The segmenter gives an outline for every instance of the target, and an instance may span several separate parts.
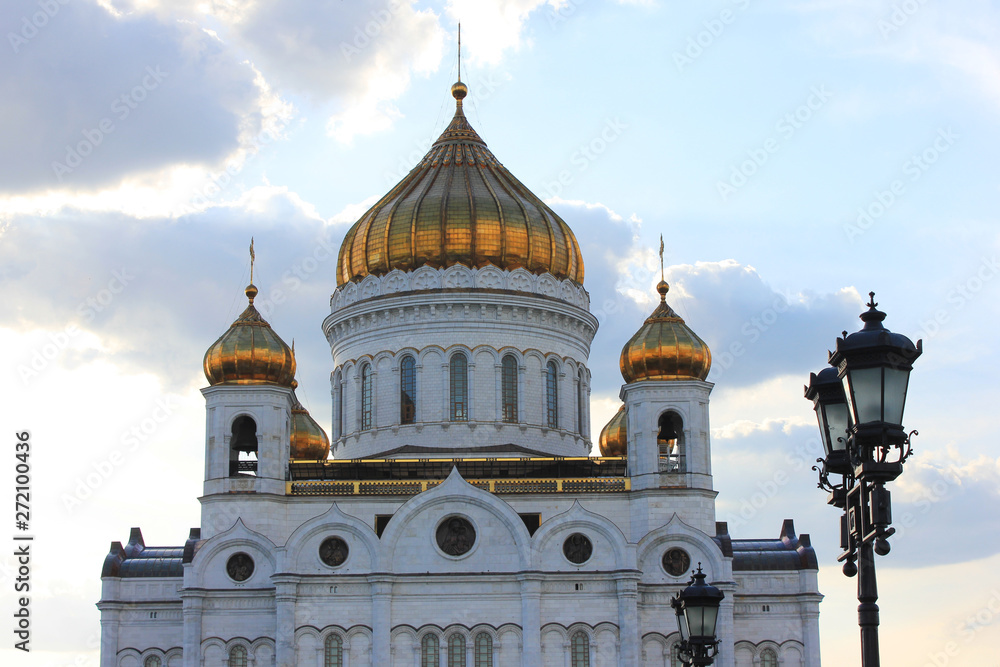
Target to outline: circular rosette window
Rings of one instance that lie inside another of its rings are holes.
[[[661,563],[665,572],[671,576],[678,577],[685,575],[690,570],[691,559],[687,552],[680,548],[675,547],[669,549],[663,554]]]
[[[341,538],[337,536],[325,538],[319,548],[319,557],[324,564],[331,567],[337,567],[343,564],[347,560],[349,553],[349,548],[346,542]]]
[[[468,553],[476,543],[476,530],[472,523],[464,516],[453,515],[445,518],[438,526],[435,537],[438,546],[443,553],[453,557],[459,557]]]
[[[243,582],[250,578],[254,572],[255,566],[254,561],[250,555],[242,552],[232,555],[228,560],[226,566],[226,572],[231,579],[236,582]]]
[[[593,546],[591,540],[585,535],[581,533],[572,533],[565,541],[563,545],[563,554],[571,563],[578,564],[583,564],[589,560],[593,552]]]

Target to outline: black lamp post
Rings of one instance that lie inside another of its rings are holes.
[[[724,593],[715,587],[705,582],[706,576],[702,571],[699,563],[697,572],[693,574],[688,586],[670,601],[676,613],[681,640],[679,644],[679,656],[684,665],[701,666],[712,665],[714,658],[717,654],[720,641],[716,636],[716,628],[720,603],[724,597]]]
[[[892,534],[890,492],[884,486],[900,475],[905,461],[912,452],[910,441],[916,430],[908,434],[901,425],[911,364],[922,352],[922,340],[915,345],[907,337],[887,330],[882,324],[886,314],[875,309],[874,293],[870,293],[869,310],[860,316],[865,324],[861,331],[837,339],[835,351],[829,354],[830,367],[810,375],[810,383],[805,389],[805,396],[814,402],[826,456],[818,460],[819,487],[829,492],[828,503],[845,511],[841,519],[841,553],[837,560],[844,562],[843,571],[848,576],[859,574],[858,593],[863,667],[879,667],[877,586],[873,554],[886,555],[890,550],[888,539]],[[840,481],[831,481],[830,475],[840,476]]]

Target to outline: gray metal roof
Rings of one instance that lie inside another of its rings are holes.
[[[113,542],[102,568],[102,577],[136,578],[151,577],[182,577],[186,551],[191,551],[194,543],[200,538],[200,529],[192,529],[187,545],[178,547],[146,547],[140,529],[134,526],[131,530],[129,541],[123,548],[121,542]]]
[[[808,534],[796,535],[793,520],[785,519],[778,539],[731,539],[728,534],[728,528],[724,522],[718,523],[716,541],[730,545],[733,559],[733,571],[783,571],[818,570],[818,561]]]

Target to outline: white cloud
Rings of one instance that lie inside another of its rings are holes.
[[[555,10],[573,0],[448,0],[446,11],[453,22],[462,24],[466,47],[463,48],[471,59],[490,65],[497,65],[508,49],[516,50],[521,47],[524,24],[531,13],[546,5]]]
[[[0,83],[13,103],[0,108],[0,152],[19,156],[0,165],[0,187],[7,192],[83,192],[114,189],[120,182],[179,165],[216,165],[247,148],[248,140],[262,131],[279,127],[288,118],[290,108],[272,93],[252,66],[238,58],[226,45],[189,21],[161,21],[151,14],[115,16],[98,6],[81,1],[67,4],[30,39],[17,43],[16,53],[0,69]],[[13,25],[35,4],[6,3],[0,11],[0,22]]]

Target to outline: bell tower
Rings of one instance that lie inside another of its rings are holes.
[[[206,495],[235,492],[284,493],[286,472],[293,422],[295,364],[294,353],[271,328],[253,305],[258,289],[251,283],[245,290],[249,305],[229,328],[207,351],[204,358],[204,370],[210,386],[202,390],[207,402],[206,429],[206,462],[204,491]]]
[[[673,489],[690,499],[675,506],[684,521],[709,533],[714,530],[714,492],[712,483],[709,429],[709,396],[714,385],[705,380],[711,367],[711,352],[707,345],[665,301],[670,285],[663,279],[656,285],[661,302],[621,351],[620,368],[625,384],[619,393],[624,405],[602,431],[600,441],[602,456],[627,456],[631,490]]]

